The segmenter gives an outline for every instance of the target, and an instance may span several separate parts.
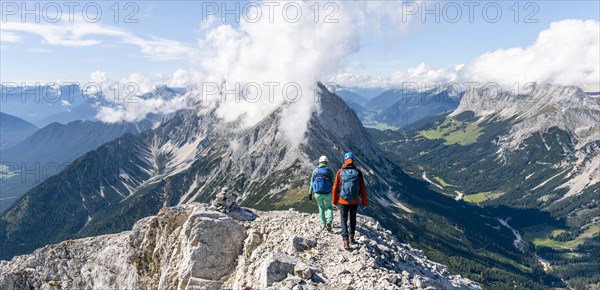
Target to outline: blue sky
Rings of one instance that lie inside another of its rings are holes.
[[[115,36],[114,31],[103,35],[91,35],[82,38],[100,40],[98,44],[82,46],[76,43],[66,44],[60,39],[54,43],[35,33],[29,28],[15,28],[14,23],[21,23],[22,10],[9,16],[7,2],[2,3],[2,30],[0,78],[2,82],[19,81],[85,81],[93,71],[101,71],[118,80],[130,73],[167,76],[179,69],[197,69],[198,63],[171,51],[162,54],[143,52],[144,46],[155,49],[154,37],[160,38],[159,48],[168,41],[169,50],[185,47],[197,48],[199,39],[204,38],[208,30],[201,28],[204,4],[200,1],[137,1],[134,6],[124,7],[123,2],[116,10],[112,1],[100,2],[102,14],[97,26],[114,28],[125,34]],[[367,24],[358,24],[359,49],[341,57],[339,71],[385,77],[395,72],[409,69],[424,63],[431,68],[446,69],[459,64],[464,64],[481,55],[501,48],[524,47],[534,44],[541,30],[549,29],[550,23],[566,19],[599,20],[600,7],[598,1],[552,1],[518,2],[518,9],[514,1],[496,1],[503,12],[497,23],[491,23],[485,19],[481,7],[487,2],[480,2],[474,10],[474,23],[470,22],[467,17],[468,9],[464,2],[452,2],[461,8],[463,15],[456,23],[446,21],[441,13],[439,24],[435,22],[431,14],[425,22],[418,20],[405,25],[397,21],[402,15],[385,15],[374,29]],[[33,15],[27,15],[29,24],[60,26],[60,23],[49,23],[42,17],[40,23],[35,23]],[[52,15],[53,8],[42,9],[48,2],[40,2],[39,13]],[[139,23],[123,23],[124,16],[134,12],[132,19],[137,19]],[[523,23],[527,14],[531,13],[537,10],[530,19],[538,23]],[[69,18],[64,5],[61,21]],[[114,21],[114,10],[120,11],[118,23]],[[127,40],[133,37],[141,38],[137,44]],[[515,10],[519,11],[519,22],[514,22]],[[80,8],[85,2],[75,9],[75,15],[81,15]],[[230,17],[228,23],[235,28],[237,24]],[[360,6],[362,2],[356,2],[348,5]],[[439,2],[442,8],[450,2]],[[30,9],[36,8],[32,3],[28,3]],[[401,2],[394,2],[399,7],[403,6]],[[526,8],[525,3],[534,3]],[[416,16],[420,16],[422,11],[417,11]]]

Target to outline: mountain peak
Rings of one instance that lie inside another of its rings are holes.
[[[67,289],[93,287],[105,289],[149,289],[157,286],[161,289],[268,289],[292,288],[299,284],[305,289],[346,289],[350,286],[358,289],[407,287],[421,289],[432,287],[439,289],[482,289],[479,285],[471,281],[449,273],[445,266],[428,260],[423,253],[399,242],[373,219],[359,215],[358,244],[351,252],[341,249],[339,236],[319,229],[317,216],[293,211],[254,212],[259,216],[254,220],[239,220],[239,215],[221,212],[205,204],[191,203],[163,209],[156,215],[138,221],[131,231],[64,242],[39,249],[29,255],[14,257],[11,262],[0,261],[0,283],[3,289],[15,289],[20,286],[40,288],[59,287]],[[254,215],[250,209],[237,208],[237,212],[246,212],[246,217]]]

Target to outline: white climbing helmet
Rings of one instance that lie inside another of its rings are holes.
[[[319,159],[319,163],[328,163],[328,158],[325,156],[321,156]]]

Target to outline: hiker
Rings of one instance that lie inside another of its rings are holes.
[[[314,197],[318,205],[322,226],[329,231],[332,229],[333,215],[332,199],[331,198],[332,186],[334,178],[334,172],[328,168],[328,158],[325,156],[320,156],[318,167],[312,172],[309,190],[309,200],[312,200],[314,193]]]
[[[357,211],[360,199],[363,209],[367,207],[367,195],[362,172],[355,167],[354,160],[354,155],[351,151],[344,155],[344,163],[341,169],[337,171],[333,187],[332,196],[332,201],[334,205],[339,206],[342,232],[341,233],[344,243],[343,247],[347,250],[351,248],[349,247],[356,244],[355,238],[356,218]],[[348,230],[348,217],[350,220],[350,227]]]

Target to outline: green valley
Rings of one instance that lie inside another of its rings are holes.
[[[481,193],[465,195],[463,198],[464,201],[472,203],[481,203],[487,201],[496,199],[504,195],[504,192],[479,192]]]
[[[0,165],[0,179],[3,181],[13,177],[17,175],[19,173],[17,172],[11,171],[9,167],[5,165]]]
[[[451,117],[446,117],[441,123],[437,122],[434,124],[436,125],[433,129],[427,130],[419,131],[417,136],[426,138],[432,140],[443,139],[445,145],[451,145],[455,144],[464,145],[468,145],[476,143],[478,138],[482,135],[482,130],[478,125],[485,120],[479,120],[476,122],[469,123],[458,120]]]

